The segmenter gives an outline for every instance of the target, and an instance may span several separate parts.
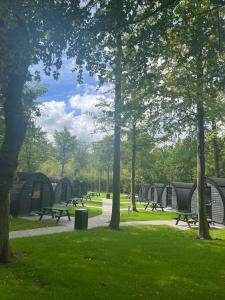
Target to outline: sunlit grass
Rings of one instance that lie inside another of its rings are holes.
[[[194,230],[182,231],[162,226],[123,228],[119,231],[112,231],[108,229],[100,229],[51,235],[47,236],[18,239],[12,240],[12,248],[18,258],[11,264],[4,266],[0,266],[0,300],[15,299],[21,300],[50,299],[58,300],[65,299],[93,300],[106,299],[138,300],[149,299],[167,299],[171,300],[178,299],[212,299],[221,300],[225,298],[224,282],[225,278],[224,268],[225,262],[225,236],[223,230],[211,231],[224,240],[202,241],[194,239],[196,234]]]
[[[176,218],[177,217],[177,213],[173,212],[159,211],[142,211],[144,210],[137,212],[133,212],[129,213],[128,211],[121,211],[121,220],[122,222],[131,221],[138,221],[157,220],[172,220]]]
[[[10,231],[16,231],[20,230],[33,229],[37,228],[46,227],[56,226],[59,225],[54,222],[48,220],[38,221],[27,220],[19,218],[14,218],[13,216],[10,221]]]

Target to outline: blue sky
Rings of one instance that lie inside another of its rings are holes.
[[[42,103],[40,107],[42,114],[38,122],[38,123],[47,134],[48,138],[52,141],[55,130],[60,131],[65,127],[74,135],[79,139],[89,142],[101,139],[104,135],[100,132],[95,132],[96,127],[96,123],[90,115],[90,112],[96,114],[99,112],[95,105],[99,102],[99,97],[110,99],[110,95],[104,94],[108,87],[103,87],[98,91],[96,91],[97,85],[97,76],[90,77],[87,72],[84,72],[84,79],[82,84],[77,83],[76,77],[76,73],[72,72],[71,70],[73,62],[64,58],[62,67],[60,71],[60,76],[58,80],[56,80],[52,77],[46,76],[42,70],[42,65],[34,66],[31,71],[37,70],[41,71],[41,81],[48,89],[47,93],[37,100]]]

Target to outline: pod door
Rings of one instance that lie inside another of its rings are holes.
[[[213,219],[212,218],[212,200],[211,191],[211,187],[205,187],[205,198],[206,212],[207,218]]]
[[[68,189],[67,183],[62,183],[61,190],[61,196],[60,200],[65,202],[67,199],[67,187]]]
[[[151,202],[154,202],[154,188],[151,188]]]
[[[172,187],[167,187],[166,192],[166,206],[168,207],[172,207]]]
[[[32,190],[31,201],[31,211],[36,211],[41,209],[42,208],[42,204],[43,186],[43,182],[41,181],[35,181],[33,184]]]

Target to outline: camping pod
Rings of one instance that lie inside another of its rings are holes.
[[[161,204],[162,199],[162,195],[165,185],[164,183],[154,183],[149,187],[148,194],[148,201],[151,202],[157,203]]]
[[[174,189],[173,185],[169,184],[165,184],[167,185],[164,185],[164,188],[162,194],[162,205],[163,207],[172,208],[172,197],[176,197],[175,189]],[[175,205],[175,200],[174,203]]]
[[[83,196],[87,195],[88,191],[88,183],[85,181],[80,181],[80,187],[81,195]]]
[[[28,215],[34,211],[37,211],[43,208],[43,207],[52,206],[54,202],[54,195],[53,188],[51,182],[47,176],[42,173],[29,173],[21,172],[17,173],[14,184],[10,192],[10,210],[12,215],[20,216],[24,215]]]
[[[206,177],[205,190],[205,201],[207,217],[211,219],[213,222],[221,224],[225,224],[225,178],[208,177],[207,179]],[[197,187],[195,186],[191,196],[191,212],[198,214],[197,191]]]
[[[142,202],[148,202],[148,193],[150,186],[150,184],[142,184],[139,190],[139,201]]]
[[[193,183],[177,182],[173,182],[173,183],[165,185],[164,188],[162,195],[162,206],[165,207],[169,207],[179,211],[188,212],[190,212],[191,194],[195,185]]]
[[[54,192],[54,202],[56,203],[65,202],[71,198],[72,198],[73,194],[73,187],[72,183],[68,178],[64,177],[50,177],[50,180],[52,184]]]
[[[81,197],[85,195],[87,195],[88,189],[88,185],[86,181],[74,180],[73,183],[73,196],[76,197]]]

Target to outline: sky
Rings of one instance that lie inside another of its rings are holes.
[[[71,69],[74,61],[64,58],[62,67],[60,71],[60,76],[58,80],[54,80],[53,77],[46,76],[42,71],[42,65],[33,66],[31,70],[32,74],[36,70],[41,71],[41,82],[47,87],[48,91],[36,100],[41,103],[40,106],[41,116],[37,122],[46,133],[49,140],[53,141],[54,130],[61,131],[66,127],[72,135],[76,136],[78,139],[89,142],[100,140],[105,135],[101,132],[95,132],[96,123],[91,116],[90,113],[96,114],[99,110],[96,106],[100,98],[108,99],[110,101],[112,100],[110,95],[105,93],[109,88],[109,86],[105,86],[97,90],[97,77],[90,77],[87,72],[84,72],[84,79],[82,84],[77,83],[76,77],[76,73],[72,72]]]

